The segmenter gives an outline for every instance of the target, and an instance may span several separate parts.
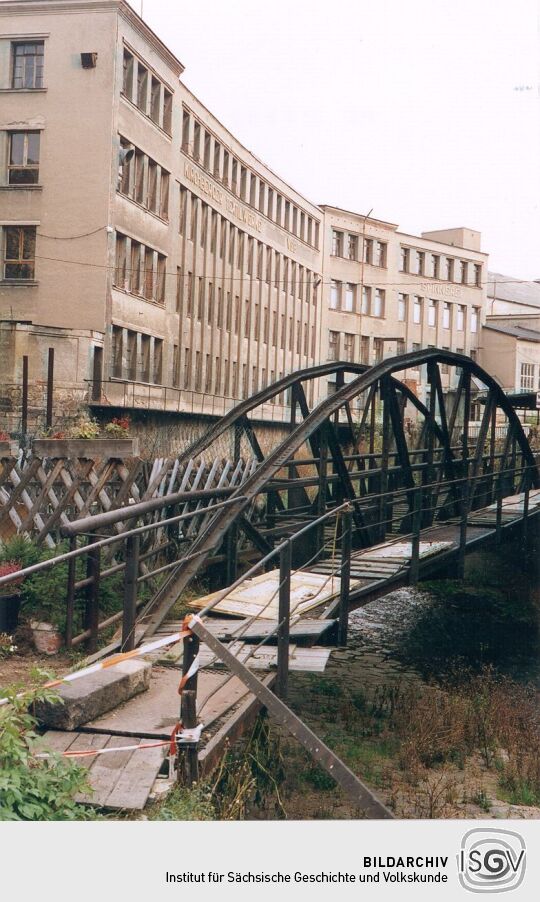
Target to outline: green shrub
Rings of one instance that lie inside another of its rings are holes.
[[[8,689],[1,693],[11,701],[0,708],[0,820],[23,821],[43,821],[93,819],[95,815],[74,801],[74,795],[89,788],[86,783],[86,771],[75,763],[58,755],[47,758],[36,758],[34,753],[37,739],[35,730],[36,722],[29,712],[30,705],[37,701],[58,701],[58,696],[48,690],[38,689],[28,690],[18,694],[16,689]]]

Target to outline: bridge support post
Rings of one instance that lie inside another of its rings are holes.
[[[530,470],[526,467],[524,475],[524,494],[523,509],[522,532],[522,539],[524,547],[526,546],[528,539],[528,526],[529,506],[530,484],[531,486]]]
[[[461,485],[461,512],[459,540],[458,559],[457,570],[459,580],[464,578],[467,537],[467,523],[469,512],[469,484],[466,477]]]
[[[68,574],[66,599],[66,627],[65,642],[68,649],[72,648],[73,632],[73,621],[75,594],[76,566],[76,558],[70,558],[68,565]],[[77,540],[75,536],[70,538],[69,543],[69,552],[76,550]]]
[[[177,745],[177,781],[191,786],[198,781],[199,774],[198,765],[198,743],[194,742]],[[196,671],[186,683],[181,693],[180,714],[180,721],[184,729],[194,729],[197,725],[196,703],[197,693],[197,684],[198,676]],[[192,666],[199,652],[200,639],[194,633],[183,640],[183,652],[182,673],[184,677]]]
[[[91,581],[86,591],[85,624],[83,626],[91,632],[86,644],[87,649],[90,653],[94,653],[97,649],[99,620],[99,601],[98,597],[99,593],[101,561],[101,549],[91,549],[91,545],[97,541],[97,535],[91,534],[88,538],[88,543],[89,549],[87,557],[87,564],[86,575]]]
[[[410,559],[409,580],[410,584],[416,584],[418,580],[419,574],[420,543],[420,536],[422,521],[422,506],[423,488],[421,484],[416,489],[414,493],[412,527],[411,560]]]
[[[275,691],[279,698],[286,699],[288,691],[289,657],[290,631],[290,600],[292,553],[292,543],[288,540],[280,552],[279,584],[278,630],[277,635],[277,670]]]
[[[502,520],[503,498],[503,492],[504,484],[502,475],[499,475],[496,485],[496,492],[497,496],[496,505],[496,544],[501,544],[502,538]]]
[[[137,582],[139,567],[140,539],[139,535],[127,537],[126,544],[126,561],[123,606],[122,633],[121,651],[131,651],[135,646],[135,631],[137,596]]]
[[[353,520],[351,511],[347,510],[342,515],[341,557],[340,586],[339,614],[338,616],[338,632],[337,643],[339,647],[347,647],[348,629],[348,617],[350,586],[351,552],[352,542],[352,530]]]

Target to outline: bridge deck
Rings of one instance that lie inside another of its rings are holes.
[[[153,671],[149,690],[70,734],[51,731],[44,736],[43,744],[58,751],[127,746],[168,739],[179,716],[178,684],[183,645],[179,644],[152,655]],[[323,560],[308,570],[297,572],[291,595],[291,611],[299,605],[291,623],[290,670],[323,671],[332,648],[316,646],[312,643],[331,640],[338,603],[340,559]],[[277,648],[264,645],[254,653],[253,644],[268,640],[278,621],[275,601],[277,570],[242,584],[231,596],[232,602],[218,605],[219,617],[208,617],[205,622],[215,636],[226,642],[259,673],[267,671],[266,683],[271,685],[274,679]],[[198,720],[205,724],[199,752],[201,771],[210,770],[229,743],[241,735],[260,708],[258,700],[236,676],[229,675],[205,647],[201,646],[201,667],[198,680]],[[140,810],[145,805],[168,749],[164,746],[136,751],[121,751],[81,760],[87,762],[89,782],[94,794],[82,800],[107,808]],[[382,544],[352,554],[350,605],[351,610],[410,582],[411,543],[407,539],[395,536]],[[431,527],[421,532],[419,567],[420,578],[431,576],[456,559],[459,549],[460,527],[458,522]],[[466,535],[468,552],[491,540],[495,535],[496,510],[491,506],[475,512],[469,517]],[[503,531],[520,526],[523,516],[522,497],[511,498],[500,525]],[[530,493],[529,516],[540,515],[540,489]],[[158,636],[175,633],[181,624],[170,620],[161,627]],[[212,596],[193,601],[195,607],[203,607]]]

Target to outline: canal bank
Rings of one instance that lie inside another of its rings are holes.
[[[446,579],[396,591],[350,614],[348,648],[334,650],[324,677],[295,674],[290,686],[290,703],[347,764],[385,799],[398,817],[540,817],[539,699],[540,695],[540,559],[537,533],[529,538],[527,550],[519,539],[469,556],[464,581]],[[275,807],[275,816],[294,818],[344,818],[357,816],[326,774],[318,768],[284,735],[272,753],[279,758],[281,805]],[[272,804],[262,813],[253,808],[250,817],[272,817]]]

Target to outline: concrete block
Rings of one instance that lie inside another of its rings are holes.
[[[41,724],[47,727],[70,731],[100,716],[149,688],[152,665],[147,661],[127,660],[107,670],[101,670],[72,682],[64,684],[56,690],[63,701],[52,704],[36,704],[36,717]]]

